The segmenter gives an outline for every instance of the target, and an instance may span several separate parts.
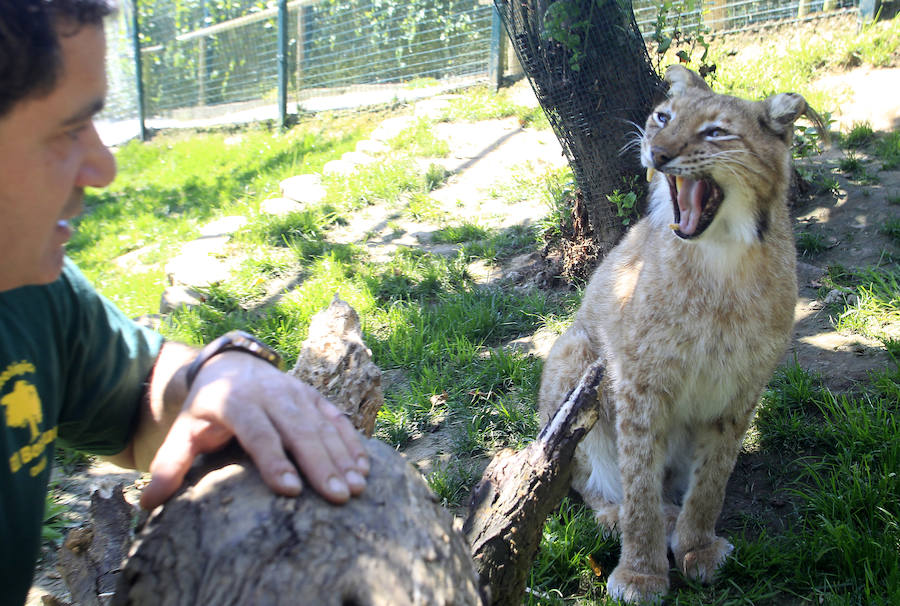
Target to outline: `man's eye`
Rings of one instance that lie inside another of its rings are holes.
[[[83,125],[70,129],[64,132],[64,135],[73,141],[77,141],[80,137],[85,131],[87,127],[86,125]]]

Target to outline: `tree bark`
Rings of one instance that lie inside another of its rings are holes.
[[[520,452],[505,451],[494,457],[472,494],[469,513],[464,528],[481,581],[492,606],[519,606],[523,598],[529,571],[540,543],[545,520],[568,492],[571,475],[571,462],[576,446],[598,419],[596,402],[598,389],[604,374],[604,367],[599,360],[587,369],[579,383],[533,443]]]
[[[610,250],[624,233],[625,227],[606,195],[630,189],[623,178],[632,176],[632,186],[641,187],[639,155],[633,150],[624,151],[637,124],[642,126],[662,88],[660,80],[653,69],[642,37],[635,23],[631,3],[612,0],[495,0],[495,5],[503,18],[517,55],[554,130],[570,163],[590,220],[590,238],[596,246],[598,258]]]
[[[413,606],[476,606],[481,604],[476,575],[464,537],[453,526],[452,516],[441,507],[419,473],[390,447],[371,438],[365,443],[373,465],[365,493],[341,506],[330,505],[308,488],[297,498],[278,497],[265,486],[252,463],[239,451],[231,450],[208,457],[192,470],[182,491],[151,516],[137,538],[119,580],[113,604],[121,606],[193,606],[201,603],[222,606]]]

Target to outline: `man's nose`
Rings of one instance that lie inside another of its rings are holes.
[[[89,126],[89,132],[85,133],[85,144],[87,148],[80,170],[76,186],[81,187],[87,186],[97,188],[101,188],[110,184],[116,175],[116,166],[115,159],[111,152],[102,142],[93,123]]]

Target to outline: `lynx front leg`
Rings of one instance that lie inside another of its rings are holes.
[[[678,567],[686,576],[706,583],[712,580],[717,570],[733,550],[733,546],[726,540],[715,535],[715,525],[721,511],[727,482],[733,469],[743,436],[749,422],[749,414],[739,419],[731,418],[722,418],[703,427],[697,432],[694,464],[685,501],[672,538],[671,547]]]
[[[607,590],[610,596],[632,603],[659,600],[668,590],[668,563],[666,547],[666,531],[663,517],[662,482],[665,452],[665,443],[654,407],[643,397],[640,405],[644,408],[638,414],[634,398],[628,398],[625,406],[617,408],[617,446],[623,491],[623,501],[620,508],[618,522],[622,538],[622,550],[620,560],[608,579]]]

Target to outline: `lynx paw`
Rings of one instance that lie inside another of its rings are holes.
[[[610,596],[628,603],[641,604],[660,604],[669,586],[668,575],[661,575],[645,574],[624,568],[620,564],[612,572],[607,582],[607,591]]]
[[[715,537],[712,543],[702,547],[674,554],[679,569],[688,577],[706,583],[711,582],[717,570],[734,549],[731,543],[720,537]]]
[[[594,509],[594,517],[600,528],[601,536],[605,538],[618,538],[621,534],[619,527],[619,506],[614,504],[610,504]]]

